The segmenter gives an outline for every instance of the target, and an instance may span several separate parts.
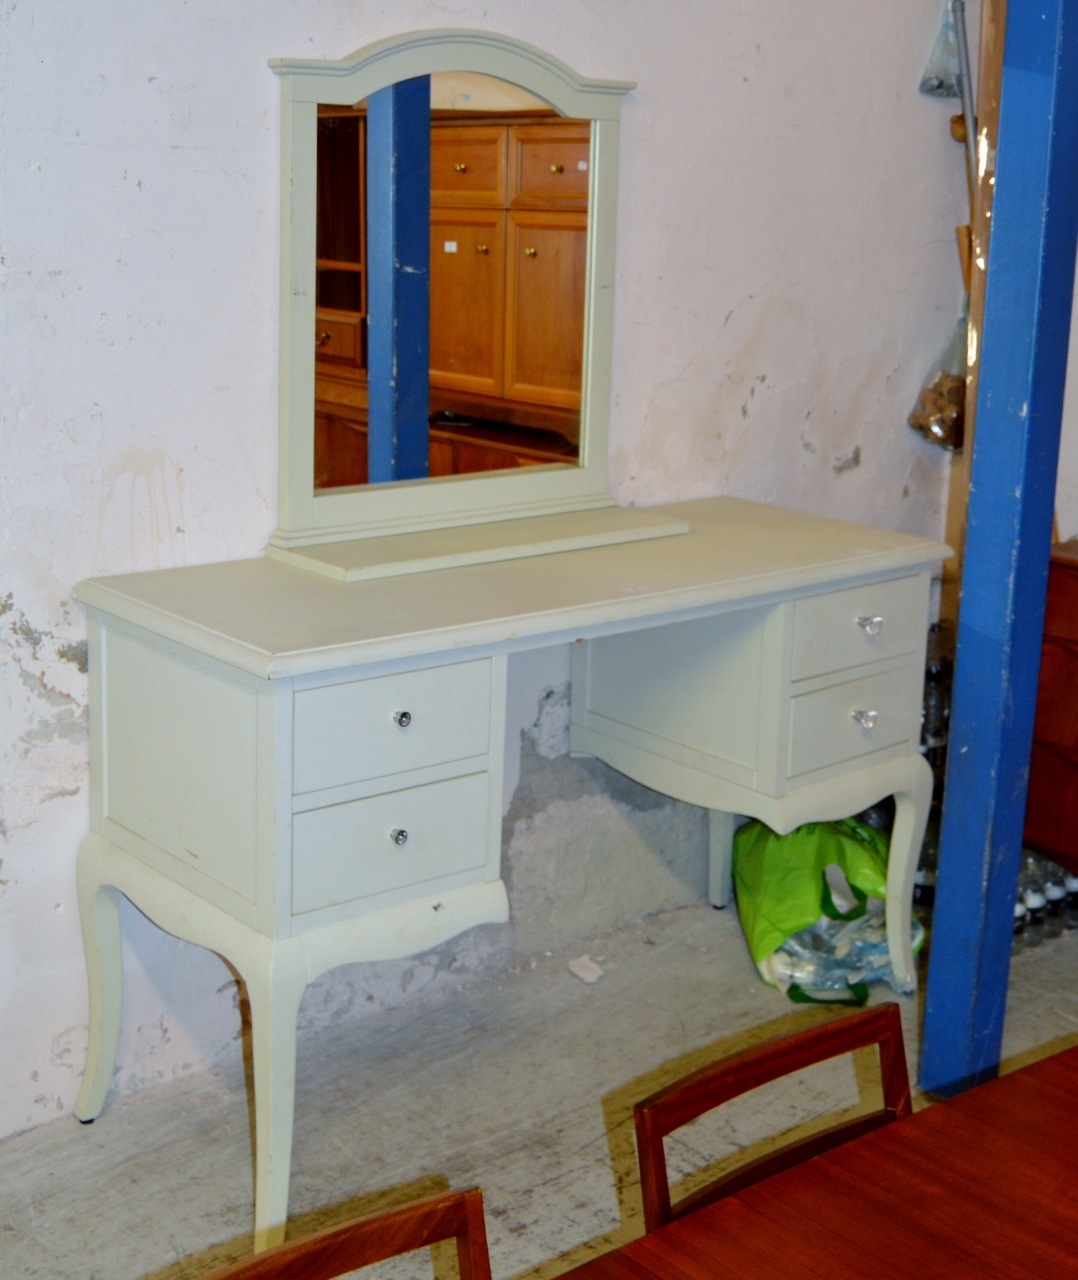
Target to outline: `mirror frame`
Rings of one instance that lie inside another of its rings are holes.
[[[585,79],[542,50],[509,37],[477,30],[447,29],[406,34],[370,45],[342,60],[272,59],[268,65],[281,79],[281,225],[278,525],[269,546],[286,548],[614,505],[606,490],[607,430],[609,416],[620,99],[635,83]],[[314,490],[315,301],[317,104],[350,105],[395,82],[434,72],[483,73],[526,89],[564,116],[591,120],[580,465],[564,464],[319,491]]]

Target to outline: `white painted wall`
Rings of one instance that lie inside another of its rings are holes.
[[[965,219],[961,153],[946,133],[950,108],[915,91],[939,20],[941,0],[755,0],[544,0],[457,0],[215,0],[23,0],[0,11],[0,200],[0,307],[0,987],[0,1135],[70,1110],[81,1064],[85,995],[73,886],[74,853],[86,821],[85,676],[78,670],[83,623],[69,588],[86,575],[257,555],[275,523],[278,209],[278,82],[265,65],[271,55],[335,57],[400,30],[453,24],[497,29],[544,46],[586,74],[640,81],[624,104],[610,482],[619,500],[640,504],[728,492],[937,536],[947,460],[904,425],[922,375],[953,325],[961,296],[952,227]],[[228,972],[216,958],[165,938],[130,910],[125,915],[128,981],[118,1082],[123,1090],[207,1065],[238,1030]],[[537,697],[565,664],[564,652],[514,664],[517,727],[535,718]]]

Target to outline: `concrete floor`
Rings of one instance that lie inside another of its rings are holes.
[[[301,1036],[291,1188],[291,1237],[374,1208],[453,1186],[483,1187],[494,1276],[543,1280],[641,1232],[630,1115],[632,1103],[673,1078],[745,1044],[827,1015],[797,1008],[757,980],[733,914],[696,903],[533,957],[458,990],[364,1020],[343,1022]],[[91,1127],[67,1117],[0,1142],[0,1274],[61,1280],[189,1280],[248,1253],[252,1218],[251,1135],[243,1059],[238,1050],[220,1070],[114,1101]],[[670,1157],[678,1174],[765,1144],[766,1137],[871,1100],[879,1084],[858,1054],[761,1090],[683,1131]],[[1078,937],[1066,936],[1016,958],[1008,1001],[1004,1054],[1010,1068],[1078,1041]],[[381,1277],[431,1276],[431,1263],[421,1254],[376,1269]],[[603,966],[603,978],[587,986],[569,972],[566,961],[586,951]],[[918,1001],[902,1001],[911,1075],[915,1075]],[[436,1250],[432,1265],[439,1280],[454,1273],[447,1254]]]

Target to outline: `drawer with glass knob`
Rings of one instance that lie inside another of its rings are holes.
[[[923,611],[920,600],[921,585],[919,576],[909,576],[799,599],[794,606],[793,654],[791,678],[795,681],[822,675],[915,652],[923,641]]]
[[[293,793],[299,795],[485,755],[490,744],[491,660],[482,660],[376,677],[298,691],[294,700],[293,745]]]
[[[294,814],[293,820],[292,911],[295,916],[430,882],[440,882],[439,888],[454,887],[472,871],[480,878],[488,858],[489,774],[481,772]]]
[[[847,680],[795,696],[790,701],[787,777],[792,778],[849,761],[910,741],[917,727],[919,670],[915,665],[910,665],[853,680]]]

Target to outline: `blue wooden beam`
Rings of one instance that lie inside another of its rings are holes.
[[[366,177],[368,307],[368,477],[370,483],[425,477],[428,473],[430,94],[429,75],[397,83],[370,95],[367,100]]]
[[[948,1095],[992,1077],[998,1071],[1040,654],[1078,228],[1078,0],[1010,0],[1007,8],[993,209],[948,761],[919,1081],[925,1090]]]

